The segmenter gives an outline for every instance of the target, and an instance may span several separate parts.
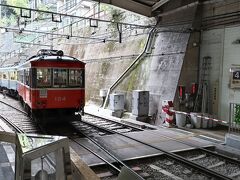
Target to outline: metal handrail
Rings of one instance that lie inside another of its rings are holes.
[[[110,92],[116,87],[119,83],[129,72],[140,60],[145,54],[146,56],[146,54],[150,47],[151,48],[153,38],[155,34],[156,29],[156,25],[154,28],[152,28],[148,36],[148,38],[143,51],[142,52],[130,65],[119,77],[110,87],[107,92],[107,95],[104,102],[103,107],[104,108],[106,108],[106,106]]]

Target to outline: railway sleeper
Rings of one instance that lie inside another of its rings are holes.
[[[176,176],[170,172],[167,171],[153,164],[151,164],[148,166],[157,171],[158,171],[158,172],[163,174],[173,179],[178,180],[183,180],[183,179],[177,176]]]
[[[211,169],[224,165],[226,163],[223,161],[221,161],[217,163],[209,166],[206,168]]]
[[[206,158],[206,154],[202,154],[200,155],[195,157],[189,158],[188,159],[188,160],[193,161],[201,159]]]

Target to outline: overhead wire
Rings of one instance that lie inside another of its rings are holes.
[[[0,3],[0,6],[2,6],[14,8],[27,10],[31,11],[40,12],[48,14],[63,16],[65,16],[75,18],[90,20],[93,20],[101,22],[109,23],[113,23],[125,25],[128,25],[140,27],[149,27],[149,26],[151,27],[154,25],[150,25],[146,26],[142,25],[133,24],[122,22],[106,20],[94,18],[85,17],[83,16],[71,15],[63,13],[59,13],[50,11],[35,9],[31,8],[27,8],[18,6],[9,5]]]

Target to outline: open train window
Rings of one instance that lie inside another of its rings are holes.
[[[51,85],[51,69],[47,68],[37,68],[37,87],[50,87]]]
[[[83,77],[84,79],[83,75],[84,71],[80,69],[69,69],[69,86],[74,87],[83,87]]]
[[[53,69],[53,87],[67,87],[67,78],[68,76],[67,69]]]

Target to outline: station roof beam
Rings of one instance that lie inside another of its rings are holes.
[[[192,7],[190,6],[195,5],[201,2],[209,2],[222,1],[220,0],[214,0],[216,1],[208,0],[94,0],[94,1],[102,3],[110,4],[133,12],[149,17],[162,16],[174,10],[183,8],[187,6],[188,7]]]
[[[100,2],[100,3],[104,3],[113,5],[130,11],[140,14],[150,17],[151,15],[151,7],[152,9],[151,5],[148,5],[148,3],[143,3],[139,1],[129,0],[94,0]],[[151,2],[154,0],[147,0],[149,1],[145,1],[147,2]]]
[[[102,3],[110,4],[127,10],[146,16],[151,17],[152,17],[155,15],[159,8],[170,1],[171,0],[120,0],[94,0]]]

